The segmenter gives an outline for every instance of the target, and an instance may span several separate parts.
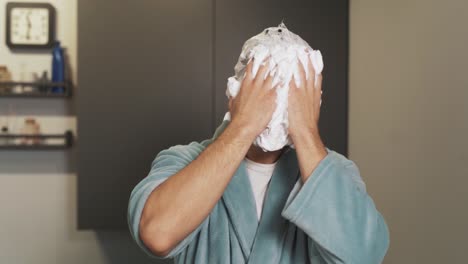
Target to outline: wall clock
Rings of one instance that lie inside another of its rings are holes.
[[[19,3],[9,2],[6,7],[6,45],[12,49],[47,49],[52,48],[55,36],[55,9],[50,3]]]

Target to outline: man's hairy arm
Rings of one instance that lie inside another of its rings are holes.
[[[252,69],[253,61],[246,66],[246,74],[235,100],[231,98],[229,104],[232,120],[221,134],[194,160],[178,172],[167,179],[152,192],[146,202],[142,214],[139,227],[139,236],[148,248],[158,256],[166,256],[181,241],[197,228],[210,213],[220,198],[255,138],[265,128],[272,116],[275,106],[276,93],[272,84],[273,80],[271,75],[264,79],[268,68],[264,65],[260,66],[256,75],[252,76]]]
[[[140,236],[145,245],[157,255],[165,256],[174,247],[197,227],[209,214],[221,196],[238,167],[241,161],[245,156],[255,136],[232,121],[217,139],[212,143],[193,161],[177,173],[165,181],[152,192],[145,205],[140,222]]]

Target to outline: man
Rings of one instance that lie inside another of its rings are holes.
[[[325,147],[320,138],[318,126],[321,92],[322,74],[315,75],[313,67],[307,67],[310,77],[306,79],[306,70],[300,62],[300,87],[296,87],[294,79],[289,83],[288,131],[296,150],[289,147],[266,153],[251,143],[266,128],[275,108],[275,91],[271,75],[264,79],[267,69],[265,65],[260,66],[256,75],[252,75],[252,62],[249,62],[238,96],[228,102],[232,121],[224,121],[211,139],[174,146],[159,153],[153,162],[149,175],[136,186],[130,197],[129,210],[129,223],[131,232],[138,245],[155,258],[175,258],[176,263],[339,263],[373,264],[382,262],[390,241],[387,226],[368,194],[355,163],[341,155]],[[247,162],[255,164],[275,164],[262,207],[257,207],[253,191],[254,187],[249,180]],[[258,209],[262,209],[261,216],[258,221]]]

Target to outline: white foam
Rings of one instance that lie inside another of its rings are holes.
[[[300,85],[299,71],[297,60],[299,59],[306,70],[306,78],[309,79],[307,66],[309,56],[317,76],[323,69],[323,63],[322,56],[319,50],[314,50],[301,38],[287,29],[283,22],[277,27],[271,27],[267,28],[257,35],[247,40],[244,44],[237,63],[234,68],[235,72],[234,76],[228,78],[226,94],[228,98],[234,97],[238,94],[241,83],[245,75],[246,66],[251,59],[255,57],[251,73],[255,76],[260,65],[268,55],[271,55],[268,66],[270,73],[274,77],[273,81],[273,85],[279,84],[277,88],[276,108],[270,121],[267,127],[255,140],[253,144],[259,146],[265,151],[273,151],[281,149],[286,145],[294,146],[288,134],[288,114],[287,116],[289,83],[294,75],[296,84]],[[230,113],[228,111],[223,120],[230,120]]]

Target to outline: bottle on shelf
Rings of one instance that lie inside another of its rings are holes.
[[[53,48],[52,53],[52,81],[55,82],[64,82],[65,80],[65,66],[63,49],[62,48],[59,41],[56,41]],[[52,93],[64,93],[65,91],[65,87],[61,86],[55,86],[51,89]]]
[[[8,69],[7,66],[3,65],[0,65],[0,82],[7,82],[11,81],[11,74]],[[11,87],[8,85],[0,85],[0,93],[8,93],[11,91]]]

